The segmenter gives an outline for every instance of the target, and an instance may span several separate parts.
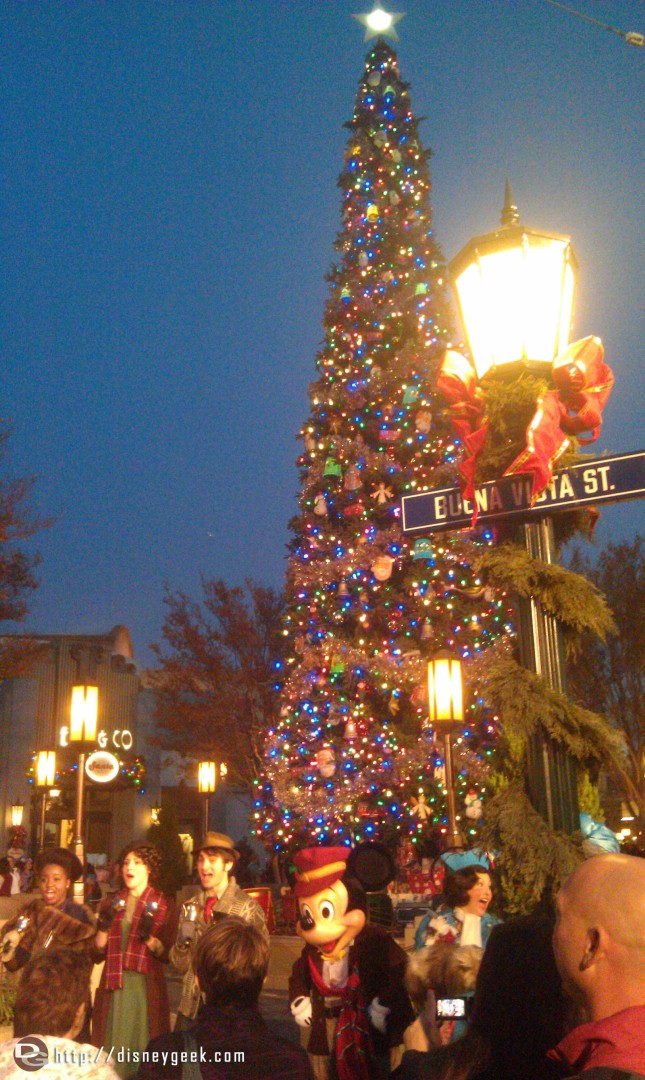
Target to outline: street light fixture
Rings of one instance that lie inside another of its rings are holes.
[[[463,838],[457,826],[451,738],[453,732],[464,723],[464,702],[461,659],[440,653],[428,661],[428,717],[430,726],[443,732],[444,742],[445,776],[448,804],[448,845],[454,848],[464,848]]]
[[[56,766],[56,755],[54,750],[39,751],[37,756],[35,773],[36,779],[36,786],[42,790],[42,795],[39,842],[40,850],[44,850],[45,842],[45,830],[48,789],[52,788],[55,782]]]
[[[569,342],[577,262],[569,237],[527,227],[520,223],[508,181],[500,229],[471,240],[451,262],[450,271],[473,361],[479,380],[492,373],[517,374],[518,366],[540,370],[546,369]]]
[[[198,770],[198,787],[199,793],[204,795],[203,808],[203,834],[205,837],[209,829],[209,799],[211,794],[215,793],[217,787],[218,773],[221,779],[227,774],[227,767],[223,762],[219,767],[215,761],[204,761],[199,763]]]
[[[552,362],[566,349],[569,338],[577,263],[569,238],[521,225],[508,181],[500,228],[469,242],[450,264],[451,277],[458,298],[469,347],[480,380],[499,375],[517,376],[519,369],[528,368],[550,379]],[[570,834],[580,827],[575,764],[560,745],[544,735],[534,735],[529,741],[528,779],[531,802],[553,829]],[[566,689],[563,641],[559,624],[534,598],[518,598],[520,658],[524,667],[542,676],[551,688],[564,693]],[[552,519],[545,515],[537,521],[520,525],[521,539],[531,557],[549,563],[554,562],[556,550]]]
[[[11,821],[12,827],[16,828],[22,826],[24,806],[20,801],[16,800],[11,807]]]
[[[72,690],[69,737],[69,742],[77,744],[79,753],[78,760],[76,812],[75,819],[75,835],[73,841],[74,852],[83,867],[85,863],[83,836],[83,805],[85,764],[87,747],[96,741],[98,720],[98,687],[91,685],[75,685]],[[74,899],[81,904],[84,899],[84,882],[82,878],[74,884]]]

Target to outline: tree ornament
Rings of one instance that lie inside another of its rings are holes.
[[[400,163],[402,159],[401,156],[400,152],[396,149],[395,148],[392,152],[391,156],[395,163]]]
[[[345,287],[341,291],[340,295],[342,300],[347,301],[351,299],[351,292],[349,288]]]
[[[340,597],[345,597],[349,595],[349,589],[345,580],[342,580],[338,586],[337,595]]]
[[[424,434],[428,434],[431,430],[432,426],[432,414],[430,410],[425,409],[418,412],[415,417],[415,426],[417,430]]]
[[[371,568],[375,578],[379,581],[384,582],[390,578],[395,559],[387,555],[379,555],[372,564]]]
[[[346,507],[344,507],[342,512],[344,517],[361,516],[364,510],[364,505],[362,499],[359,498],[356,502],[349,503]]]
[[[413,560],[433,560],[434,554],[431,541],[428,539],[420,538],[415,541],[413,549]]]
[[[400,197],[397,192],[392,191],[389,195],[389,200],[391,205],[394,206],[398,205],[401,202]]]
[[[305,437],[304,441],[306,450],[310,453],[314,452],[317,446],[316,440],[312,434],[308,433]]]
[[[433,815],[431,809],[427,804],[426,795],[420,791],[418,799],[414,796],[411,797],[410,815],[418,819],[419,822],[424,823]]]
[[[380,72],[376,71],[371,71],[368,76],[367,79],[368,84],[373,88],[378,86],[381,80],[381,76]]]
[[[375,488],[371,494],[371,498],[376,500],[377,505],[383,505],[393,498],[393,494],[392,489],[383,482],[380,482],[377,488]]]
[[[367,254],[364,252],[360,252],[358,259],[359,265],[362,267],[367,267],[369,260]]]
[[[323,476],[329,477],[333,476],[339,478],[342,476],[342,470],[340,464],[331,456],[326,459],[323,472]]]
[[[419,708],[423,706],[427,706],[428,698],[428,693],[426,680],[423,680],[421,684],[417,685],[410,693],[410,701],[414,706]]]
[[[418,282],[415,288],[415,296],[426,295],[428,291],[428,287],[427,283],[423,282]]]
[[[328,506],[324,494],[321,492],[316,495],[314,506],[314,513],[318,516],[326,516],[328,513]]]
[[[395,94],[395,90],[393,86],[391,85],[387,85],[384,90],[384,96],[389,96],[387,95],[394,96]]]
[[[357,465],[353,464],[349,466],[344,479],[344,486],[347,491],[354,491],[359,489],[363,486],[359,471]]]
[[[483,813],[481,800],[473,788],[470,788],[465,798],[465,816],[471,820],[477,821],[481,818]]]
[[[411,404],[418,400],[420,391],[418,386],[406,386],[404,390],[403,399],[403,405]]]
[[[373,223],[377,221],[379,216],[379,207],[375,204],[369,204],[366,211],[366,216],[369,222]]]
[[[394,443],[398,441],[401,435],[401,429],[395,429],[381,428],[380,433],[380,441],[388,443]]]
[[[345,727],[344,738],[347,740],[352,740],[358,737],[358,734],[354,720],[351,718],[347,720]]]
[[[376,133],[373,138],[373,143],[378,149],[382,149],[384,147],[388,140],[387,134],[383,129],[379,129]]]
[[[423,621],[421,631],[421,638],[423,641],[427,641],[433,638],[434,633],[431,620],[428,618]]]
[[[322,748],[317,751],[315,756],[316,764],[320,773],[323,778],[327,779],[333,776],[336,770],[336,763],[334,750],[329,744],[325,744]]]

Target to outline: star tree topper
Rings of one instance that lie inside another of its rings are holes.
[[[404,17],[404,13],[391,13],[384,10],[377,2],[371,12],[367,14],[355,14],[351,16],[366,26],[364,41],[369,41],[372,37],[387,36],[398,42],[398,35],[394,25]]]

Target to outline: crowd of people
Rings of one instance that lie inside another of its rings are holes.
[[[291,979],[298,994],[290,1010],[300,1030],[302,1047],[267,1028],[258,1004],[269,963],[269,938],[262,908],[237,885],[234,874],[237,852],[232,838],[210,831],[195,850],[199,887],[180,908],[157,888],[161,856],[150,844],[135,841],[120,854],[120,886],[101,900],[95,913],[71,899],[72,884],[84,871],[73,854],[63,849],[47,850],[34,861],[33,874],[39,893],[5,924],[0,935],[0,959],[8,970],[21,972],[14,1014],[14,1038],[0,1045],[0,1076],[20,1076],[36,1068],[44,1080],[64,1077],[218,1080],[230,1077],[293,1080],[322,1076],[348,1080],[372,1080],[387,1075],[404,1080],[645,1080],[645,859],[625,854],[597,854],[581,863],[558,893],[554,919],[546,910],[502,921],[490,912],[494,889],[490,867],[474,862],[447,873],[442,901],[419,926],[413,951],[406,955],[366,927],[359,888],[339,849],[306,849],[298,865],[299,932],[306,944]],[[173,1032],[165,974],[169,963],[182,977],[182,996]],[[318,1006],[329,1043],[311,1054],[310,1027]],[[89,988],[93,964],[103,963],[93,1005]]]

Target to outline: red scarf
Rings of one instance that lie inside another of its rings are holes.
[[[341,988],[327,986],[316,968],[313,957],[309,956],[309,965],[313,984],[321,995],[328,997],[341,997],[343,1002],[337,1024],[332,1052],[336,1066],[336,1073],[338,1080],[369,1080],[374,1074],[374,1053],[372,1045],[366,999],[361,989],[357,967],[352,968],[345,986]]]
[[[156,959],[146,945],[139,937],[139,928],[141,919],[145,912],[147,903],[154,902],[158,904],[151,934],[156,937],[167,915],[167,903],[163,894],[148,886],[136,902],[131,925],[127,940],[125,952],[121,951],[122,926],[125,914],[125,907],[116,913],[108,934],[106,968],[106,990],[115,990],[123,987],[123,969],[146,974],[153,970],[153,963]],[[120,890],[118,897],[127,900],[129,895],[128,890]]]

